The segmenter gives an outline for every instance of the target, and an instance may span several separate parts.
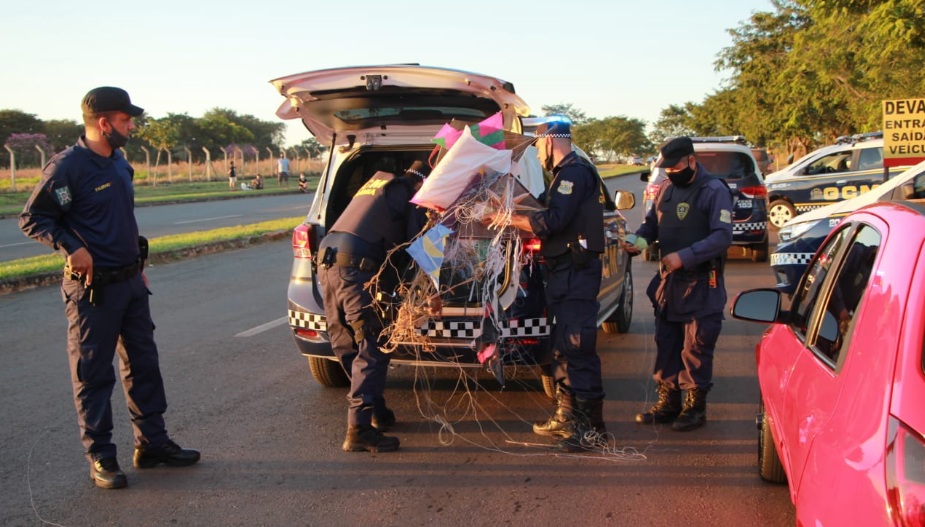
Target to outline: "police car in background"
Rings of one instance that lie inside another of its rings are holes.
[[[771,228],[777,230],[797,215],[841,201],[854,198],[877,187],[883,180],[883,146],[882,131],[841,137],[832,145],[815,150],[783,169],[768,175],[765,179],[770,204],[768,212]],[[896,175],[907,167],[891,168],[891,175]]]
[[[295,74],[270,81],[285,99],[276,114],[283,119],[300,119],[320,143],[329,146],[329,156],[304,222],[294,229],[292,239],[293,261],[287,295],[289,324],[298,351],[307,357],[313,378],[324,386],[348,386],[349,380],[330,347],[314,255],[329,227],[334,224],[358,189],[379,169],[398,174],[417,160],[428,162],[434,151],[433,137],[450,120],[472,125],[500,112],[507,132],[529,133],[542,119],[528,119],[529,107],[515,92],[512,84],[497,78],[458,70],[404,64],[337,68]],[[452,287],[451,280],[466,282],[470,277],[445,267],[441,271],[443,317],[423,320],[417,328],[419,337],[395,350],[391,364],[480,368],[475,339],[480,337],[485,307],[479,292],[469,295],[470,287]],[[538,256],[515,277],[510,263],[499,285],[499,297],[512,299],[504,314],[498,343],[506,365],[540,366],[544,391],[551,396],[555,389],[548,367],[550,348],[550,321],[546,320],[544,289]],[[604,213],[605,252],[597,322],[606,333],[627,332],[632,318],[633,288],[630,259],[619,240],[627,234],[625,218],[616,210]],[[520,159],[514,175],[535,197],[544,190],[543,174],[535,147],[530,146]],[[615,197],[618,208],[633,208],[633,194],[618,191]],[[539,255],[540,239],[526,240],[523,251]],[[481,251],[492,240],[470,239],[474,251]]]
[[[733,214],[733,245],[751,251],[751,260],[758,262],[767,261],[769,249],[767,227],[768,212],[767,191],[757,161],[743,136],[718,136],[716,137],[691,137],[698,162],[712,174],[725,180],[732,191],[735,203]],[[644,195],[644,211],[648,212],[654,202],[661,184],[667,176],[664,168],[654,168],[651,173],[642,172],[641,180],[648,183]],[[644,257],[650,261],[658,259],[657,242],[645,250]]]
[[[843,201],[817,209],[792,219],[783,225],[779,232],[780,241],[770,259],[770,264],[777,280],[776,288],[783,293],[792,294],[811,259],[826,237],[842,218],[861,207],[879,201],[916,200],[925,198],[925,161],[892,178],[875,189],[855,198]]]

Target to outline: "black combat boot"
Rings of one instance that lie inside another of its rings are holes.
[[[378,430],[370,425],[358,425],[354,426],[348,426],[348,430],[342,447],[345,452],[361,452],[366,451],[375,453],[380,452],[391,452],[399,449],[400,443],[398,438],[384,435]]]
[[[676,431],[691,431],[704,425],[706,421],[706,399],[707,391],[699,387],[687,390],[683,408],[680,414],[672,424],[672,428]]]
[[[564,386],[558,385],[556,393],[556,400],[557,406],[553,416],[546,420],[538,421],[534,423],[533,428],[534,433],[544,436],[568,438],[574,434],[573,412],[575,408],[575,397]]]
[[[592,450],[606,446],[607,442],[604,436],[606,429],[602,416],[603,400],[586,400],[576,397],[575,406],[572,412],[572,421],[571,434],[564,437],[557,446],[560,451],[571,453],[575,453]]]
[[[647,412],[637,414],[635,418],[636,422],[641,424],[664,423],[673,422],[682,411],[681,396],[681,391],[668,384],[660,383],[657,388],[658,396],[658,400]]]
[[[578,411],[576,415],[586,416],[587,422],[586,428],[592,429],[599,434],[606,434],[606,427],[603,418],[603,399],[590,400],[586,400],[576,397],[576,407]]]

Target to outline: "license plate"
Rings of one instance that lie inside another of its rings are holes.
[[[747,200],[738,200],[737,203],[737,208],[749,209],[753,208],[753,201],[749,199],[745,199]]]

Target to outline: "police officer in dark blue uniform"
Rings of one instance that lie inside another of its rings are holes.
[[[556,409],[549,419],[536,422],[533,427],[534,432],[540,435],[560,438],[559,448],[568,451],[575,451],[594,446],[600,436],[607,432],[603,419],[604,392],[602,382],[601,361],[596,349],[598,297],[602,278],[602,262],[600,256],[604,250],[603,213],[605,206],[612,207],[602,182],[594,166],[574,152],[571,145],[570,123],[564,118],[541,125],[537,130],[536,144],[540,161],[553,177],[548,189],[539,198],[546,208],[528,215],[512,217],[512,226],[531,231],[542,240],[541,252],[546,263],[547,318],[554,321],[552,341],[553,350],[552,371],[556,386]]]
[[[351,386],[348,396],[348,427],[342,450],[349,452],[386,452],[398,450],[400,443],[398,438],[383,435],[383,431],[395,423],[395,414],[385,405],[384,392],[390,355],[381,351],[379,340],[382,324],[374,305],[374,300],[365,285],[375,277],[390,250],[418,234],[424,225],[423,213],[409,202],[429,171],[424,163],[416,160],[403,176],[398,177],[388,172],[378,171],[361,187],[322,241],[319,250],[319,277],[322,287],[327,329],[333,350],[350,378]]]
[[[647,212],[643,225],[623,243],[629,254],[636,254],[658,239],[661,254],[660,269],[647,291],[655,306],[657,352],[653,378],[657,382],[658,400],[648,411],[635,416],[638,423],[672,423],[673,430],[684,431],[700,428],[706,422],[706,396],[712,385],[714,348],[720,333],[724,308],[727,299],[723,273],[726,252],[732,241],[732,194],[724,181],[711,175],[697,161],[690,137],[678,137],[665,142],[660,148],[661,155],[655,166],[665,168],[668,177],[662,185],[651,209]],[[681,390],[687,391],[682,405]]]
[[[149,292],[142,271],[148,243],[139,235],[134,213],[133,170],[120,151],[134,128],[133,119],[143,113],[122,89],[104,86],[88,92],[81,103],[86,132],[75,145],[54,156],[44,168],[41,182],[36,186],[19,219],[20,228],[28,236],[66,255],[66,264],[62,289],[68,326],[67,349],[80,430],[93,481],[100,488],[124,488],[128,482],[118,463],[116,447],[111,441],[112,427],[111,394],[116,381],[112,361],[118,349],[124,387],[133,428],[135,448],[133,460],[135,468],[149,468],[162,464],[185,467],[201,459],[198,451],[180,448],[167,434],[163,417],[167,406],[148,300]]]

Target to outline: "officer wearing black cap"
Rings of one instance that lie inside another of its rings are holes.
[[[385,405],[384,392],[390,355],[381,351],[378,341],[383,326],[374,308],[374,300],[365,285],[375,277],[391,249],[415,236],[424,226],[424,213],[409,201],[430,171],[422,161],[414,161],[401,177],[385,171],[375,172],[357,192],[319,245],[319,277],[322,288],[328,335],[334,352],[351,381],[348,399],[347,431],[342,450],[349,452],[386,452],[398,450],[400,443],[398,438],[382,435],[395,422],[395,414]]]
[[[602,263],[600,256],[604,250],[603,214],[605,207],[613,208],[596,168],[572,150],[570,124],[564,117],[541,125],[537,130],[536,146],[540,161],[553,177],[548,189],[539,198],[546,208],[524,216],[512,216],[512,226],[531,231],[542,240],[541,252],[546,263],[547,318],[554,321],[552,341],[553,350],[552,367],[556,388],[556,409],[549,419],[535,422],[533,429],[537,434],[561,439],[559,446],[564,451],[576,451],[593,446],[598,441],[588,438],[607,433],[603,418],[604,392],[602,382],[601,361],[596,349],[598,296],[602,278]]]
[[[641,227],[625,241],[624,246],[630,254],[636,254],[658,239],[661,254],[660,269],[647,291],[655,306],[657,352],[653,378],[657,382],[658,400],[648,411],[635,416],[638,423],[672,423],[673,430],[686,431],[701,427],[706,422],[706,396],[712,385],[714,348],[720,333],[726,299],[723,271],[726,251],[732,242],[732,196],[724,181],[711,175],[696,159],[692,141],[688,136],[667,140],[660,148],[661,155],[654,166],[664,168],[667,175]],[[683,403],[681,390],[687,391]]]
[[[116,87],[99,87],[88,92],[81,103],[86,132],[75,145],[54,156],[44,168],[42,176],[18,219],[21,230],[28,236],[62,253],[66,258],[62,292],[68,324],[67,350],[81,436],[91,468],[90,477],[101,488],[124,488],[128,481],[120,468],[112,438],[111,394],[116,380],[112,362],[117,349],[121,363],[122,381],[133,426],[135,450],[133,460],[135,468],[149,468],[162,464],[185,467],[201,459],[198,451],[181,448],[168,437],[163,416],[167,406],[148,300],[149,291],[142,273],[148,242],[139,235],[134,213],[133,170],[119,149],[125,145],[134,126],[133,119],[144,111],[131,103],[128,93]]]

